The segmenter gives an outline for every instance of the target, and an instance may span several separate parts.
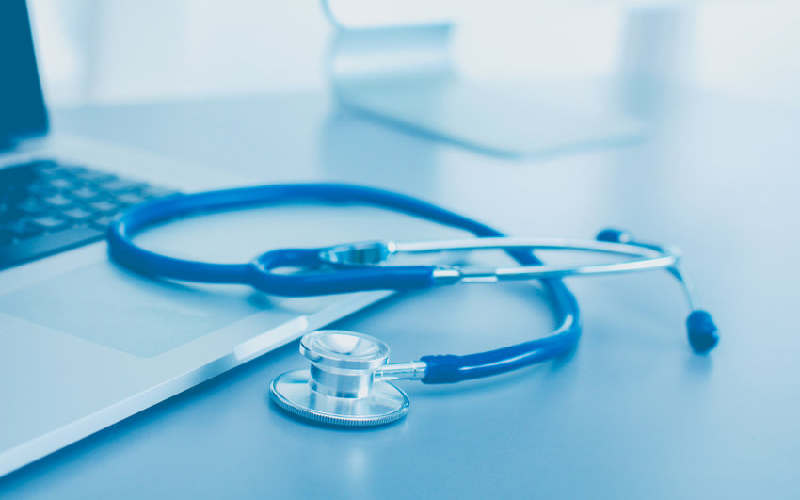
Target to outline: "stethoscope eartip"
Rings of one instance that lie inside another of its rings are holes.
[[[686,323],[689,342],[696,354],[705,354],[709,352],[718,344],[719,338],[716,325],[713,322],[712,316],[707,311],[701,310],[694,310],[687,318]]]
[[[630,233],[625,231],[614,229],[608,228],[603,230],[602,230],[597,234],[596,239],[598,241],[610,243],[621,243],[623,244],[632,242],[632,237]]]

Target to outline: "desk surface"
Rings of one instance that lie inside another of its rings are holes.
[[[723,340],[710,357],[695,356],[687,345],[683,323],[686,312],[678,286],[663,273],[570,282],[583,307],[585,334],[572,357],[495,378],[445,387],[403,382],[412,402],[409,417],[393,426],[355,432],[307,426],[287,417],[268,404],[267,383],[278,374],[301,365],[295,343],[184,393],[0,480],[0,491],[44,498],[93,497],[376,497],[781,498],[800,498],[800,363],[795,311],[800,270],[795,257],[800,240],[796,219],[800,209],[800,110],[769,108],[690,91],[667,96],[649,114],[650,139],[636,146],[533,161],[498,160],[402,134],[337,110],[320,94],[241,98],[218,102],[170,104],[64,110],[54,115],[58,130],[108,140],[213,166],[244,171],[266,182],[318,180],[350,181],[389,187],[428,198],[514,234],[586,237],[611,224],[647,238],[680,245],[706,308],[714,313]],[[549,326],[546,304],[526,288],[474,286],[394,298],[336,325],[376,335],[392,345],[397,362],[435,353],[461,353],[531,338]]]

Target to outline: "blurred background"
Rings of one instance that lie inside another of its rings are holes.
[[[800,105],[800,3],[795,0],[711,1],[535,0],[448,1],[331,0],[331,8],[339,19],[354,27],[407,23],[428,23],[447,18],[455,24],[450,53],[458,71],[472,79],[535,79],[541,77],[613,77],[620,74],[633,74],[713,91],[718,94],[781,105]],[[188,100],[277,91],[317,90],[327,88],[326,55],[335,30],[319,0],[268,1],[256,0],[138,0],[29,0],[46,97],[50,105],[70,105]]]

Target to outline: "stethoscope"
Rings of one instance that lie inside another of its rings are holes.
[[[402,418],[408,412],[409,396],[390,381],[410,379],[430,384],[455,382],[491,376],[549,360],[574,349],[582,331],[577,301],[560,278],[567,277],[666,269],[681,285],[690,308],[686,323],[690,344],[696,353],[708,353],[718,342],[717,330],[709,313],[700,309],[692,283],[680,268],[680,255],[676,249],[632,240],[627,233],[615,230],[602,230],[594,241],[548,238],[510,238],[484,224],[423,201],[381,189],[363,186],[334,184],[291,184],[257,186],[190,194],[177,194],[132,207],[109,226],[106,234],[110,256],[119,263],[151,276],[191,282],[247,284],[270,295],[301,297],[380,290],[417,290],[458,283],[539,280],[552,300],[559,326],[547,336],[512,346],[466,355],[429,355],[409,363],[389,363],[389,348],[383,341],[363,333],[339,331],[316,331],[305,334],[300,341],[300,351],[311,363],[310,369],[290,371],[276,378],[270,385],[270,397],[280,408],[310,421],[339,426],[369,426],[386,424]],[[179,259],[140,248],[132,238],[148,226],[191,215],[247,207],[300,202],[355,203],[377,206],[471,232],[479,238],[412,243],[392,242],[366,242],[311,249],[281,249],[267,251],[246,264],[217,264]],[[502,249],[520,264],[512,267],[426,266],[386,265],[395,256],[402,253],[423,254],[448,250],[481,250]],[[541,249],[582,251],[626,256],[633,260],[610,264],[575,266],[546,266],[532,252]],[[294,273],[279,272],[293,267]]]

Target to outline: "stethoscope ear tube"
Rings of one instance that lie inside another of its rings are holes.
[[[436,266],[372,266],[340,268],[333,272],[319,271],[288,275],[276,273],[275,269],[282,267],[296,267],[314,269],[326,264],[319,259],[320,249],[281,249],[269,251],[256,258],[250,265],[249,283],[259,290],[272,295],[291,297],[303,297],[382,290],[392,290],[403,291],[428,288],[435,285],[434,274]]]
[[[718,330],[710,313],[699,308],[692,283],[677,265],[667,269],[682,285],[692,311],[686,319],[687,336],[691,347],[698,354],[707,354],[718,344],[719,340]],[[650,248],[659,251],[663,250],[660,246],[646,243],[634,243],[630,233],[615,229],[604,229],[597,234],[596,240],[611,243],[636,244],[645,248]]]
[[[178,194],[134,206],[109,225],[106,233],[109,255],[117,262],[151,276],[193,282],[250,284],[253,275],[252,264],[218,264],[180,259],[141,248],[133,240],[135,235],[152,225],[200,213],[204,214],[239,208],[303,202],[359,204],[370,205],[467,231],[478,237],[499,236],[503,234],[479,222],[418,199],[381,189],[364,186],[341,184],[287,184],[244,187],[191,194]],[[508,253],[523,265],[537,265],[541,264],[531,252],[510,250]],[[412,281],[420,284],[424,273],[415,271]]]

